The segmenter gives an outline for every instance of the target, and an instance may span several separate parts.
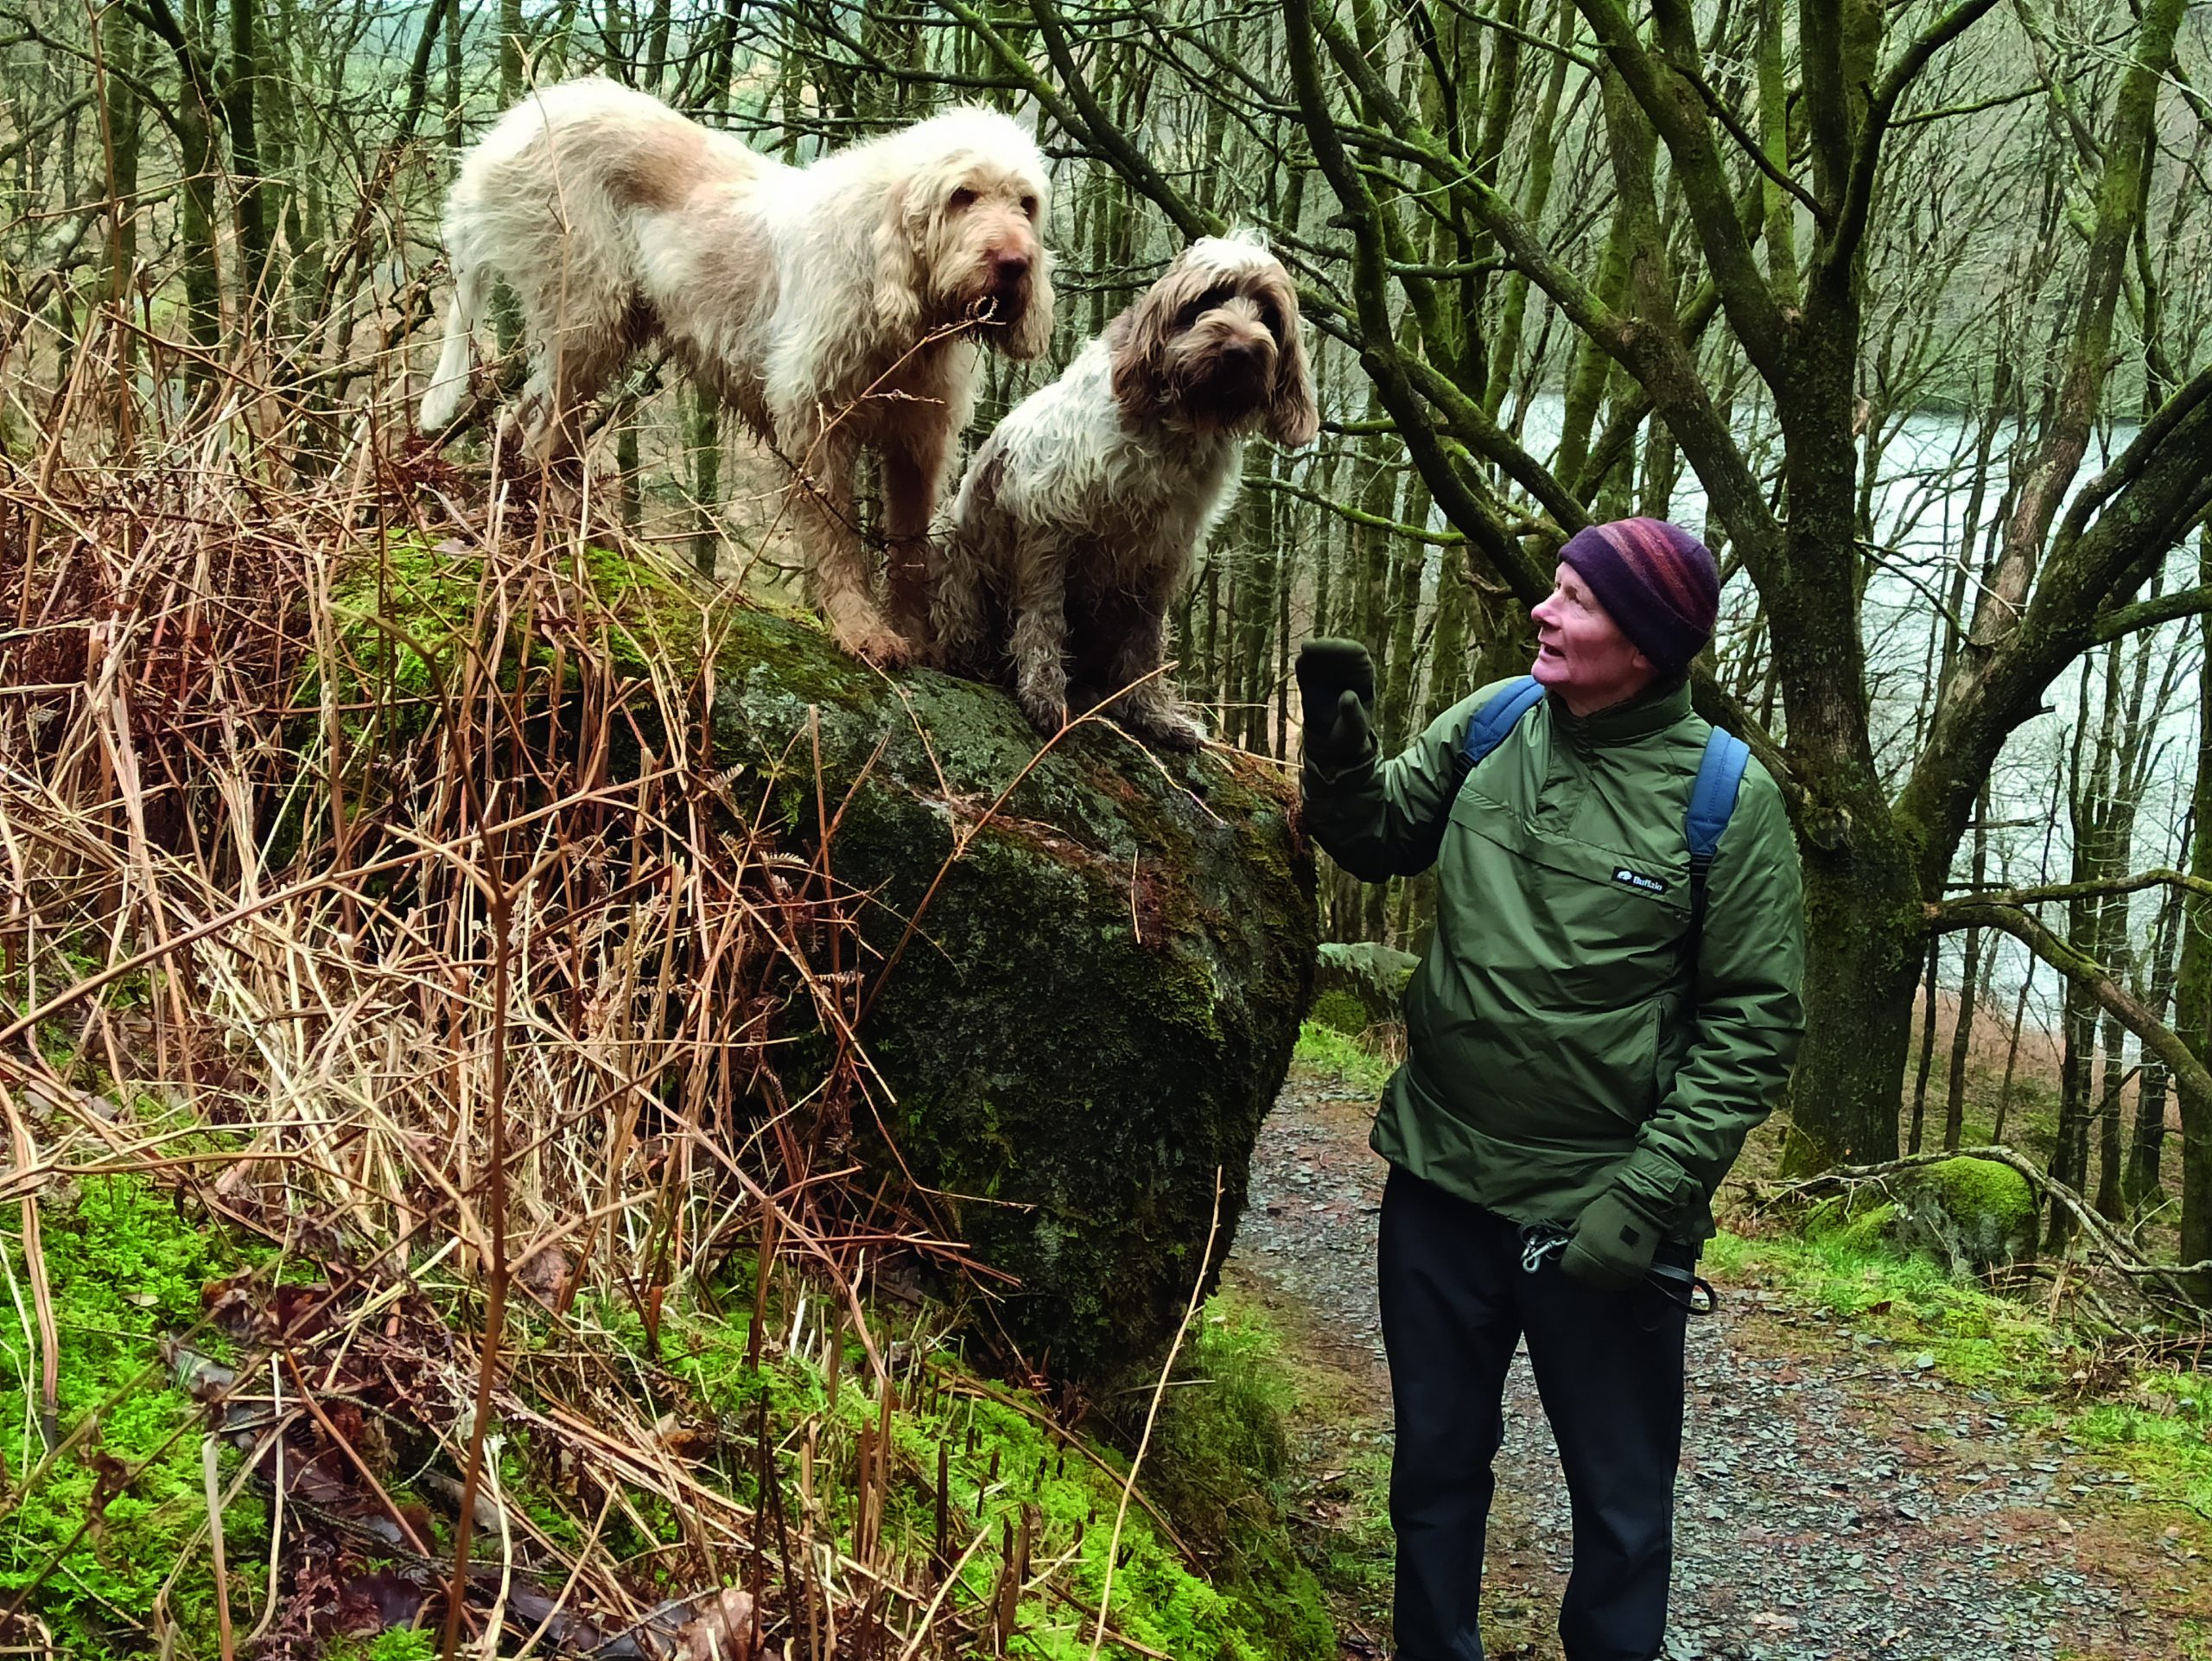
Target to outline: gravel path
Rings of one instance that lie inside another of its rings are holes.
[[[2126,1473],[2102,1467],[2073,1446],[2015,1429],[1992,1395],[1944,1383],[1916,1358],[1751,1288],[1724,1288],[1720,1314],[1690,1326],[1690,1394],[1677,1506],[1677,1564],[1669,1661],[2036,1661],[2074,1657],[2180,1661],[2182,1618],[2212,1616],[2212,1574],[2139,1499]],[[1383,1165],[1365,1149],[1368,1104],[1300,1072],[1263,1128],[1229,1276],[1273,1308],[1306,1359],[1343,1378],[1347,1406],[1304,1453],[1315,1482],[1339,1484],[1363,1441],[1387,1449],[1389,1405],[1372,1270]],[[1568,1514],[1555,1454],[1523,1353],[1511,1374],[1485,1597],[1492,1656],[1542,1661],[1559,1655],[1551,1625],[1569,1558]],[[1374,1654],[1372,1639],[1351,1639],[1347,1654]]]

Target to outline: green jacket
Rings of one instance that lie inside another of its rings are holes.
[[[1366,881],[1438,869],[1435,931],[1405,997],[1408,1056],[1388,1085],[1371,1143],[1390,1162],[1519,1222],[1571,1225],[1586,1205],[1618,1182],[1687,1244],[1713,1235],[1710,1200],[1748,1134],[1780,1098],[1802,1034],[1802,916],[1797,856],[1777,785],[1753,761],[1708,875],[1703,934],[1692,974],[1686,808],[1708,732],[1680,686],[1580,719],[1546,697],[1453,789],[1466,724],[1498,687],[1493,684],[1446,711],[1396,760],[1370,759],[1329,777],[1310,763],[1303,770],[1306,827],[1339,864]]]

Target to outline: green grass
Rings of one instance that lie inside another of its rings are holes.
[[[1974,1387],[2046,1388],[2055,1378],[2054,1352],[2065,1346],[2052,1327],[2023,1305],[1952,1276],[1931,1257],[1921,1252],[1904,1257],[1885,1249],[1859,1231],[1847,1227],[1808,1237],[1779,1236],[1749,1238],[1723,1232],[1705,1249],[1705,1273],[1719,1283],[1759,1282],[1796,1303],[1827,1309],[1862,1332],[1886,1339],[1899,1349],[1933,1356],[1936,1371],[1954,1382]]]
[[[2138,1394],[2149,1399],[2089,1403],[2066,1420],[2066,1433],[2079,1441],[2116,1457],[2135,1472],[2154,1481],[2161,1492],[2177,1499],[2203,1517],[2212,1519],[2212,1381],[2203,1375],[2163,1372],[2148,1375],[2139,1382]]]
[[[325,1661],[435,1661],[440,1653],[440,1633],[425,1628],[394,1628],[369,1638],[342,1636],[331,1639],[324,1651]]]
[[[1294,1065],[1342,1079],[1344,1084],[1377,1096],[1395,1069],[1394,1062],[1362,1046],[1356,1040],[1329,1027],[1310,1021],[1302,1024],[1294,1055]]]

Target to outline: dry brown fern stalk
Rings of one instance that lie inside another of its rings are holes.
[[[223,1654],[319,1655],[333,1634],[423,1620],[449,1652],[929,1657],[1004,1645],[1025,1601],[1077,1603],[1042,1542],[951,1494],[946,1452],[919,1473],[892,1437],[893,1410],[975,1394],[931,1362],[937,1333],[885,1332],[860,1289],[868,1266],[902,1250],[963,1262],[893,1190],[852,1186],[847,1135],[873,1084],[857,1041],[860,897],[774,842],[760,781],[720,767],[705,738],[717,647],[707,596],[570,490],[535,494],[419,453],[379,462],[366,423],[310,483],[252,432],[257,405],[208,392],[197,425],[142,441],[127,461],[87,461],[67,418],[41,453],[0,474],[0,1101],[9,1125],[26,1401],[46,1449],[0,1505],[11,1513],[95,1455],[112,1467],[0,1601],[12,1639],[65,1650],[88,1628],[118,1651],[174,1646],[194,1584]],[[189,1233],[237,1241],[194,1314],[118,1357],[96,1403],[69,1399],[41,1221],[124,1192],[149,1197]],[[199,1441],[206,1451],[204,1505],[148,1607],[84,1581],[119,1497],[151,1485]],[[174,1386],[199,1409],[130,1459],[95,1451],[124,1403]],[[963,1538],[920,1551],[884,1527],[886,1492],[917,1482]],[[835,1410],[797,1415],[760,1378],[763,1352],[808,1359]],[[708,1335],[729,1301],[751,1378]]]

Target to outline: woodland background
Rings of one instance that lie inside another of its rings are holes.
[[[1049,227],[1065,303],[1055,364],[1143,287],[1187,236],[1236,223],[1261,227],[1300,278],[1327,422],[1308,450],[1251,449],[1243,491],[1174,619],[1179,676],[1228,741],[1281,758],[1297,747],[1287,662],[1310,633],[1355,634],[1377,652],[1386,743],[1527,658],[1526,614],[1560,539],[1593,518],[1662,513],[1700,530],[1725,562],[1724,625],[1698,695],[1785,780],[1807,861],[1813,1030],[1792,1105],[1796,1168],[2022,1136],[2107,1218],[2178,1228],[2181,1261],[2212,1257],[2212,727],[2202,618],[2212,582],[2211,230],[2206,15],[2176,0],[2110,3],[1611,0],[1292,0],[1292,4],[467,3],[10,3],[0,18],[0,449],[13,467],[55,467],[54,433],[98,430],[112,456],[189,445],[259,449],[291,485],[318,480],[361,443],[398,450],[442,301],[437,203],[459,150],[534,83],[604,72],[794,161],[957,99],[984,100],[1033,118],[1057,175]],[[755,563],[773,480],[685,387],[644,364],[613,404],[601,451],[627,523],[713,567]],[[1370,889],[1331,876],[1324,922],[1333,937],[1417,942],[1430,902],[1421,881]],[[991,363],[978,433],[1052,368]],[[1970,1053],[2000,1082],[1969,1091]],[[2056,1048],[2056,1102],[2036,1093]]]
[[[674,376],[642,360],[608,403],[576,524],[499,487],[480,433],[429,453],[410,431],[446,294],[438,208],[461,151],[533,85],[606,73],[795,162],[961,99],[1015,111],[1050,156],[1061,332],[1043,363],[988,362],[972,440],[1206,232],[1256,226],[1298,277],[1325,421],[1312,447],[1249,449],[1243,490],[1174,617],[1175,673],[1237,758],[1192,761],[1249,782],[1298,754],[1289,662],[1310,633],[1357,635],[1376,652],[1386,743],[1529,658],[1527,619],[1564,538],[1595,519],[1662,513],[1702,532],[1724,564],[1723,626],[1694,692],[1783,782],[1808,882],[1810,1029],[1777,1155],[1763,1134],[1730,1196],[1879,1189],[1900,1154],[2000,1142],[2038,1177],[2036,1226],[1988,1276],[2077,1322],[2064,1337],[1926,1261],[1850,1270],[1853,1326],[1895,1319],[1958,1381],[2069,1402],[2133,1391],[2124,1431],[2199,1483],[2142,1561],[2183,1569],[2204,1499],[2203,1309],[2212,1292],[2212,13],[2179,0],[0,0],[0,1104],[10,1152],[0,1181],[0,1422],[9,1422],[0,1634],[35,1652],[320,1656],[331,1631],[382,1634],[379,1661],[429,1655],[416,1617],[577,1653],[772,1640],[794,1658],[1336,1654],[1315,1577],[1290,1548],[1281,1404],[1239,1316],[1199,1302],[1241,1207],[1251,1122],[1217,1172],[1198,1115],[1149,1166],[1106,1136],[1087,1149],[1115,1179],[1185,1178],[1185,1230],[1154,1229],[1173,1345],[1105,1382],[978,1342],[1006,1286],[918,1193],[861,1176],[887,1097],[861,1028],[918,924],[870,942],[871,895],[839,876],[818,722],[787,686],[811,792],[715,750],[717,630],[736,612],[797,688],[893,697],[772,612],[712,604],[715,584],[792,591],[776,470]],[[1323,867],[1324,935],[1417,945],[1433,905],[1422,881],[1365,888]],[[1249,987],[1288,1026],[1306,945],[1300,908]],[[1238,857],[1290,890],[1289,832],[1261,790]],[[1146,932],[1135,858],[1111,869],[1113,925]],[[1020,780],[957,835],[949,871]],[[992,703],[941,682],[933,709]]]

